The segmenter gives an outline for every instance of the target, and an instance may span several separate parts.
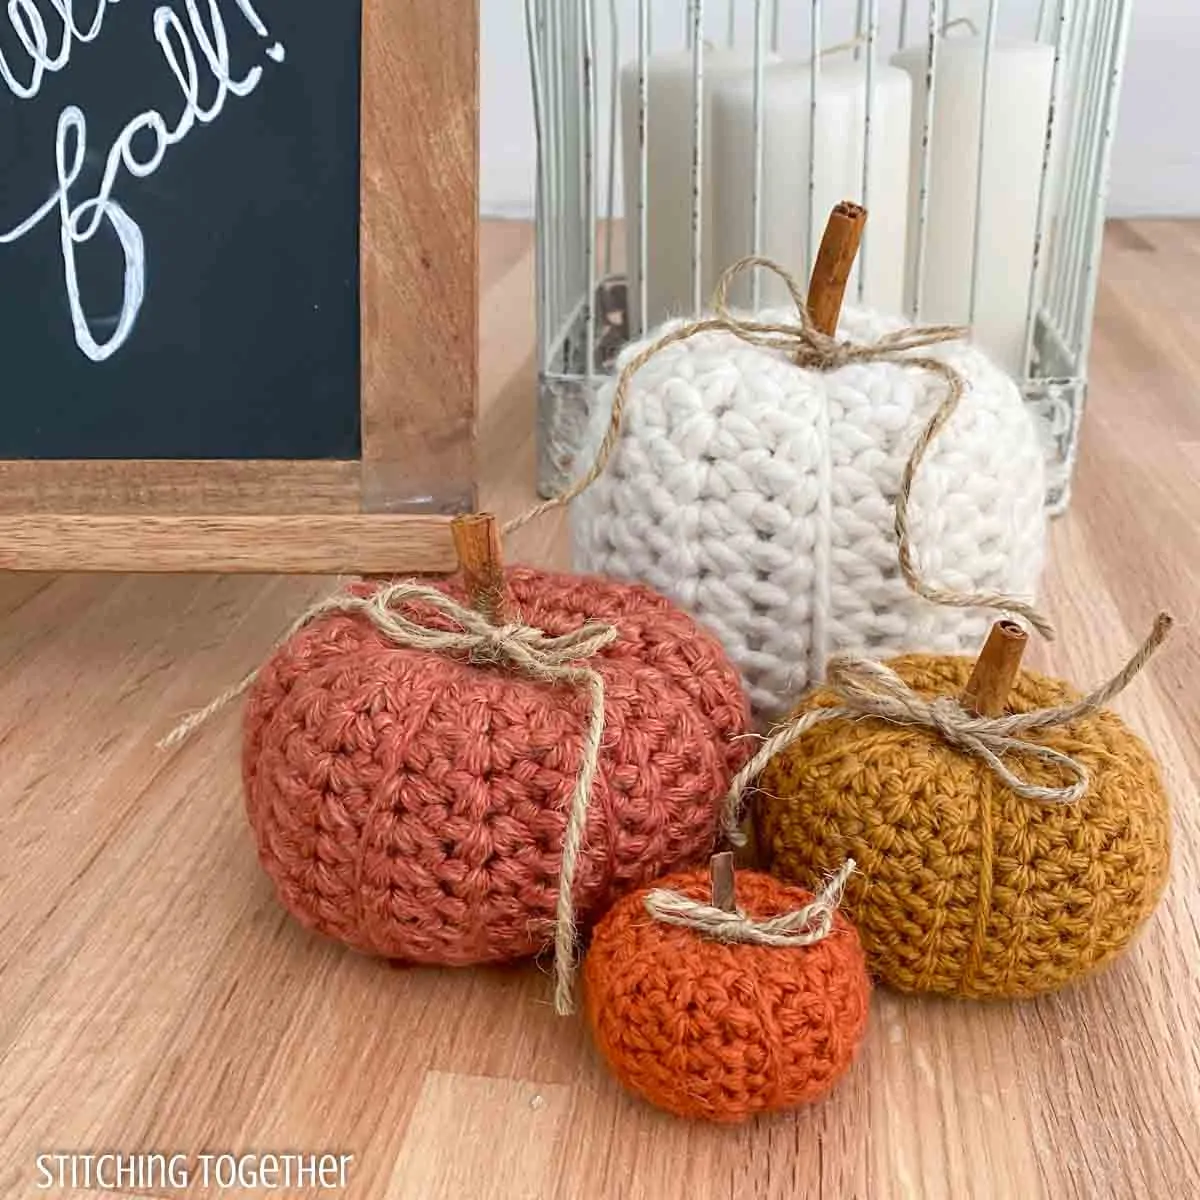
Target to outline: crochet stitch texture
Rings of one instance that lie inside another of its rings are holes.
[[[554,918],[566,811],[577,776],[590,701],[582,689],[533,681],[505,669],[398,647],[361,616],[331,613],[302,628],[264,665],[247,701],[243,761],[246,803],[260,858],[285,906],[305,925],[368,952],[417,962],[457,964],[518,958],[546,945]],[[574,895],[583,922],[622,891],[709,852],[716,832],[716,802],[746,753],[747,704],[736,675],[715,640],[663,598],[643,587],[517,568],[506,575],[521,620],[556,636],[592,620],[612,622],[619,637],[588,661],[606,680],[605,729]],[[404,610],[427,626],[452,628],[445,618],[415,603]],[[436,585],[463,600],[458,583]]]
[[[826,373],[798,368],[781,354],[749,346],[727,332],[713,332],[664,348],[634,377],[623,430],[607,470],[572,506],[576,568],[648,583],[694,614],[716,633],[745,679],[756,714],[778,717],[819,674],[830,654],[844,650],[878,657],[905,651],[963,652],[981,642],[990,620],[982,611],[937,607],[911,594],[898,570],[893,505],[917,430],[941,400],[945,384],[917,368],[888,363],[854,363]],[[925,579],[957,591],[994,591],[1033,597],[1040,577],[1045,533],[1043,453],[1034,420],[1012,381],[972,346],[956,341],[923,352],[952,364],[969,383],[960,408],[933,444],[914,485],[910,518],[918,564]],[[864,343],[905,326],[901,321],[847,308],[838,335]],[[796,319],[779,309],[761,314],[764,321]],[[618,367],[646,344],[626,348]]]
[[[1024,997],[1055,989],[1110,961],[1126,946],[1160,897],[1168,873],[1170,826],[1168,803],[1155,762],[1144,743],[1110,710],[1101,710],[1063,727],[1039,732],[1033,740],[1068,754],[1088,770],[1089,792],[1076,804],[1057,804],[1016,798],[982,761],[952,750],[931,731],[868,719],[820,723],[772,761],[759,778],[760,845],[772,871],[785,878],[809,879],[853,856],[859,868],[848,884],[842,906],[859,930],[872,972],[899,989],[971,997]],[[927,696],[962,694],[973,664],[966,659],[908,654],[888,663],[911,687]],[[1054,706],[1078,698],[1073,689],[1057,680],[1024,670],[1010,694],[1014,713]],[[1012,765],[1035,783],[1060,783],[1053,768],[1027,757]],[[817,689],[796,711],[834,703],[831,694]]]
[[[683,1117],[732,1122],[816,1099],[829,1090],[851,1063],[865,1031],[870,987],[857,934],[840,912],[828,937],[809,946],[784,948],[717,942],[688,929],[655,921],[643,906],[648,887],[623,897],[598,924],[583,969],[587,1013],[597,1046],[620,1082],[651,1103]],[[799,909],[813,900],[812,894],[753,871],[740,871],[735,878],[738,906],[753,917],[769,917]],[[707,870],[681,873],[653,884],[707,903],[711,886]]]

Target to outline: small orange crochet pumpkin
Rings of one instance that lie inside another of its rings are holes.
[[[583,970],[586,1009],[597,1046],[622,1084],[656,1106],[683,1117],[731,1123],[814,1100],[826,1093],[850,1065],[865,1030],[870,986],[858,934],[841,914],[826,909],[827,934],[809,944],[784,946],[726,942],[694,928],[664,922],[649,911],[646,900],[668,893],[707,905],[711,896],[708,872],[697,870],[675,874],[623,897],[598,924]],[[746,870],[736,877],[736,897],[741,915],[760,922],[815,905],[813,893]]]

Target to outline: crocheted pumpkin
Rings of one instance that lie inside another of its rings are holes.
[[[807,947],[785,947],[724,943],[652,918],[644,906],[649,887],[624,896],[598,924],[583,969],[586,1011],[599,1050],[621,1083],[644,1099],[679,1116],[731,1123],[814,1100],[825,1094],[850,1066],[865,1031],[870,986],[860,944],[852,924],[835,912],[831,935]],[[743,871],[737,875],[737,904],[749,916],[763,918],[793,911],[813,901],[813,895],[757,872]],[[652,885],[707,903],[710,894],[707,870],[680,873]]]
[[[983,761],[948,747],[935,732],[866,718],[820,722],[773,759],[759,778],[759,844],[769,869],[786,879],[809,879],[853,856],[859,868],[847,887],[843,906],[860,931],[871,971],[898,989],[970,997],[1025,997],[1056,989],[1109,962],[1125,947],[1154,907],[1166,882],[1169,856],[1169,805],[1154,761],[1144,744],[1112,711],[1101,710],[1059,728],[1040,731],[1030,739],[1068,755],[1087,770],[1091,784],[1081,800],[1068,804],[1018,798]],[[961,695],[973,665],[965,658],[905,655],[887,664],[912,688],[924,697]],[[1078,698],[1069,684],[1023,670],[1008,699],[1012,713],[1053,707]],[[1008,765],[1035,784],[1060,785],[1060,773],[1030,756],[1010,755]],[[816,689],[797,711],[836,704],[829,692]]]
[[[459,964],[518,958],[542,949],[554,921],[563,832],[591,704],[583,688],[534,681],[502,666],[481,666],[433,652],[398,647],[358,613],[320,615],[289,638],[258,674],[246,710],[243,765],[247,811],[263,863],[285,907],[305,925],[370,953],[417,962]],[[715,803],[743,756],[748,707],[735,673],[714,639],[665,600],[646,588],[525,569],[511,569],[506,582],[523,621],[555,636],[594,620],[614,623],[620,635],[589,661],[607,685],[603,739],[573,899],[582,924],[623,890],[707,853],[715,836]],[[452,628],[441,615],[414,602],[407,614],[432,628]],[[461,600],[459,585],[437,585]]]
[[[906,651],[963,652],[980,642],[989,622],[983,611],[933,606],[912,594],[898,571],[893,505],[916,432],[947,392],[944,380],[911,366],[884,362],[852,363],[827,372],[798,368],[782,353],[749,345],[727,332],[714,330],[661,349],[633,378],[622,431],[607,470],[573,505],[574,564],[580,569],[648,583],[694,614],[716,633],[745,679],[756,715],[779,716],[837,650],[880,656]],[[953,342],[921,351],[955,366],[969,386],[955,415],[934,442],[915,480],[909,514],[914,548],[924,577],[952,590],[1033,596],[1040,577],[1045,529],[1043,453],[1033,418],[1011,379],[968,344]],[[872,312],[844,310],[838,336],[861,344],[905,326]],[[795,311],[771,310],[758,315],[763,322],[795,323]],[[643,352],[645,341],[626,348],[617,367]],[[655,331],[649,341],[684,323],[672,322]],[[607,415],[611,387],[599,407]]]

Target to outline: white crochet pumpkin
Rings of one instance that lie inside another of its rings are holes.
[[[709,332],[662,349],[635,376],[626,403],[623,430],[605,473],[572,505],[575,568],[646,582],[684,606],[716,633],[744,675],[756,714],[773,718],[787,710],[807,685],[820,679],[828,655],[843,650],[882,656],[909,650],[975,652],[991,621],[986,612],[937,606],[911,593],[899,571],[893,506],[912,443],[945,394],[945,381],[918,368],[889,363],[854,363],[826,373],[796,367],[780,352],[756,348],[725,332]],[[951,342],[919,352],[946,360],[967,379],[967,390],[954,416],[933,443],[917,474],[908,514],[917,564],[924,581],[959,592],[1001,592],[1033,600],[1042,567],[1045,534],[1043,455],[1034,421],[1011,379],[965,342]],[[847,308],[842,312],[838,337],[862,343],[905,326],[898,320]],[[763,321],[792,322],[796,314],[781,310],[760,314]],[[626,347],[617,369],[646,345]],[[609,384],[599,412],[610,412],[613,386]]]

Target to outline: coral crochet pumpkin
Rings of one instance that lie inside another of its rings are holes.
[[[809,946],[787,948],[720,942],[653,919],[644,906],[649,887],[624,896],[598,924],[583,969],[586,1008],[597,1046],[620,1082],[644,1099],[679,1116],[731,1123],[814,1100],[825,1094],[850,1066],[865,1030],[870,988],[859,939],[849,921],[835,912],[831,935]],[[813,901],[813,895],[755,871],[737,873],[737,904],[749,917],[764,918],[794,911]],[[707,870],[677,873],[654,884],[707,904],[711,889]]]
[[[553,923],[566,811],[578,772],[589,701],[581,689],[536,682],[507,670],[397,646],[362,616],[341,613],[321,615],[292,636],[260,671],[246,711],[243,768],[247,810],[262,862],[286,907],[305,925],[365,951],[416,962],[458,964],[518,958],[543,948]],[[526,569],[507,571],[508,588],[524,622],[557,636],[596,619],[616,624],[620,636],[589,661],[606,684],[604,735],[574,893],[581,923],[628,887],[707,853],[715,836],[715,803],[743,755],[748,706],[732,668],[711,636],[650,589]],[[447,628],[444,617],[413,603],[410,614],[426,625]],[[444,591],[462,600],[458,584],[444,584]]]
[[[860,868],[847,887],[844,906],[860,931],[871,970],[897,989],[972,997],[1024,997],[1055,989],[1114,959],[1153,909],[1166,881],[1169,856],[1169,810],[1158,770],[1145,745],[1108,709],[1037,734],[1036,742],[1068,754],[1088,770],[1091,787],[1074,805],[1017,798],[982,761],[951,749],[930,730],[888,724],[873,718],[819,723],[773,760],[760,777],[760,844],[771,870],[785,878],[808,879],[852,856]],[[967,659],[907,654],[887,664],[923,696],[960,695],[973,666]],[[1008,700],[1013,713],[1055,706],[1078,698],[1074,689],[1057,680],[1023,670]],[[1024,755],[1018,769],[1034,783],[1061,783],[1054,770]],[[798,712],[837,702],[819,688],[802,703]]]

